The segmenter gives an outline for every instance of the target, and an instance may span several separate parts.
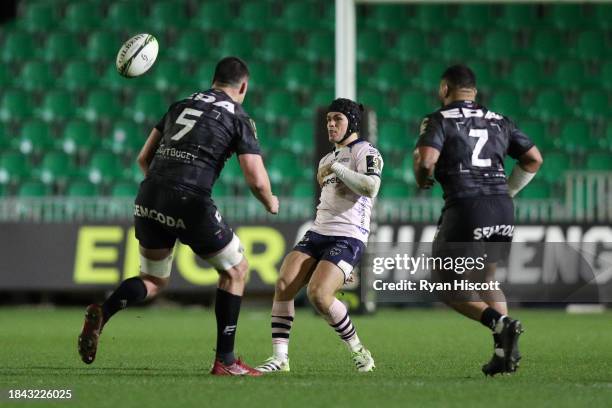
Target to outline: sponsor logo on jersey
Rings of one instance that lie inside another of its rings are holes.
[[[333,247],[329,252],[330,256],[335,256],[339,255],[342,251],[343,250],[337,247]]]
[[[191,162],[198,157],[197,156],[189,152],[182,150],[174,148],[168,148],[164,146],[160,146],[156,152],[156,154],[165,158],[179,159],[187,162]]]
[[[151,219],[169,227],[175,228],[186,229],[184,221],[180,218],[176,219],[173,217],[164,214],[154,209],[150,209],[139,205],[134,205],[134,216]]]
[[[379,174],[381,169],[381,164],[380,157],[372,155],[367,155],[366,158],[366,173],[370,173]]]
[[[475,240],[479,240],[483,238],[489,238],[493,235],[512,237],[514,230],[514,225],[507,225],[503,224],[501,225],[497,225],[482,227],[475,228],[473,232]]]
[[[341,182],[341,180],[337,177],[332,177],[330,178],[329,178],[323,182],[321,188],[325,188],[327,186],[331,184],[336,184]]]

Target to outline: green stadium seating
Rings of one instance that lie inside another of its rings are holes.
[[[468,61],[474,58],[476,48],[471,44],[469,36],[461,32],[449,31],[442,35],[438,46],[433,48],[433,55],[445,61],[453,63]]]
[[[291,33],[284,31],[277,31],[275,32],[269,32],[264,35],[260,45],[256,49],[255,56],[261,60],[270,62],[271,61],[287,61],[293,59],[298,48],[297,43]]]
[[[31,169],[26,156],[16,152],[6,152],[0,154],[0,184],[14,183],[28,178],[30,174]]]
[[[30,181],[23,183],[19,186],[17,194],[20,197],[44,197],[50,195],[51,191],[49,186],[37,181]]]
[[[5,89],[9,88],[13,83],[14,77],[15,75],[10,71],[12,71],[8,64],[0,64],[0,88]]]
[[[327,61],[332,61],[334,56],[333,56],[335,44],[333,32],[323,31],[316,31],[309,34],[305,40],[305,44],[297,50],[299,56],[310,62]]]
[[[184,66],[182,63],[172,60],[164,60],[158,62],[152,71],[152,79],[155,89],[162,92],[170,90],[176,90],[185,86],[185,79],[188,75],[185,73]]]
[[[66,191],[66,195],[69,197],[84,197],[82,198],[90,197],[94,197],[98,195],[98,190],[97,186],[89,182],[83,181],[75,181],[70,183]]]
[[[123,91],[126,89],[125,86],[128,80],[119,75],[116,68],[114,64],[107,66],[100,79],[102,87],[115,91]],[[131,81],[135,79],[130,79]]]
[[[538,7],[537,5],[523,4],[505,4],[501,6],[502,8],[502,12],[500,17],[497,21],[497,26],[513,31],[528,30],[536,27],[538,18],[537,11]]]
[[[136,161],[137,160],[132,160],[131,165],[127,168],[125,170],[122,175],[121,180],[124,181],[129,181],[139,183],[144,179],[144,176],[141,169]]]
[[[19,137],[14,142],[14,147],[24,154],[27,155],[35,153],[37,154],[43,152],[48,149],[52,148],[54,144],[54,140],[46,123],[39,121],[33,120],[28,122],[27,122],[22,126]]]
[[[132,108],[128,110],[128,114],[135,122],[140,123],[147,121],[153,121],[152,125],[156,124],[162,117],[162,116],[167,110],[168,106],[160,93],[152,91],[142,91],[136,95],[132,103]]]
[[[380,150],[383,156],[397,153],[404,155],[414,147],[409,141],[408,135],[410,134],[404,123],[397,121],[386,121],[380,124],[378,135],[377,146]]]
[[[236,21],[236,26],[247,31],[257,31],[262,30],[263,27],[268,27],[274,19],[271,8],[268,2],[262,2],[243,2],[240,5],[239,15]],[[227,21],[231,21],[231,19],[228,15]]]
[[[454,28],[469,31],[479,31],[483,29],[483,24],[487,24],[487,22],[491,21],[492,14],[491,7],[486,4],[461,4],[458,9],[457,14],[453,19],[451,24]]]
[[[292,94],[284,91],[272,91],[266,94],[265,101],[254,110],[256,118],[261,118],[269,122],[282,121],[286,121],[292,118],[296,118],[299,114],[300,110],[296,100]]]
[[[318,89],[314,92],[312,94],[310,98],[310,105],[314,110],[318,107],[327,106],[331,103],[334,98],[334,92],[332,88],[325,88],[323,89]]]
[[[532,181],[523,189],[518,193],[517,198],[524,199],[535,199],[533,200],[546,199],[551,198],[552,194],[551,185],[543,180],[538,180],[537,178]]]
[[[221,177],[226,181],[231,184],[237,184],[242,182],[243,178],[243,174],[237,157],[232,156],[227,160],[223,169],[221,173]]]
[[[273,67],[266,63],[256,61],[249,64],[249,90],[263,90],[275,85],[278,81],[277,75],[272,71]],[[209,82],[212,77],[212,73],[210,73]]]
[[[516,39],[512,32],[504,30],[492,30],[485,34],[481,45],[476,49],[480,57],[488,61],[498,62],[499,61],[511,61],[518,55],[518,49]]]
[[[198,62],[210,56],[211,43],[210,36],[205,34],[204,32],[193,30],[183,31],[180,35],[177,40],[170,49],[170,53],[172,57],[183,63],[191,61]],[[158,64],[165,61],[159,61]]]
[[[389,53],[394,59],[401,61],[411,61],[420,62],[422,58],[430,52],[429,48],[423,35],[416,31],[410,31],[408,32],[403,32],[399,33],[394,47],[392,47]]]
[[[212,197],[215,199],[221,197],[227,197],[232,196],[230,186],[229,186],[221,180],[218,180],[214,185],[212,191]]]
[[[251,36],[245,35],[245,33],[240,31],[223,32],[224,33],[218,46],[213,51],[214,57],[219,58],[224,57],[229,55],[233,55],[248,60],[253,56],[254,50],[258,47],[255,47]]]
[[[608,151],[612,151],[612,123],[609,123],[606,129],[604,137],[601,142],[606,147]]]
[[[558,87],[563,90],[574,91],[583,89],[584,87],[592,84],[592,80],[590,76],[586,74],[584,65],[580,62],[575,60],[568,60],[559,62],[549,84],[549,85]]]
[[[313,152],[314,146],[315,132],[313,119],[303,119],[298,121],[291,123],[288,132],[288,137],[282,139],[281,146],[284,149],[290,151],[295,154],[302,156]]]
[[[97,29],[100,25],[102,15],[99,8],[99,4],[93,1],[84,1],[82,2],[76,2],[68,4],[65,11],[65,15],[61,23],[63,28],[75,32],[88,32]]]
[[[608,3],[602,4],[593,4],[594,10],[594,20],[593,22],[598,28],[608,30],[612,29],[612,4]]]
[[[50,3],[47,4],[41,2],[35,3],[27,4],[24,14],[18,19],[18,26],[30,32],[45,32],[53,29],[56,25],[58,20],[57,15],[57,7]]]
[[[513,89],[501,89],[494,93],[488,108],[499,114],[509,117],[514,120],[523,117],[526,113],[524,106],[521,102],[521,96],[519,92]]]
[[[366,82],[369,86],[384,92],[394,89],[401,80],[406,77],[405,68],[404,64],[392,61],[393,62],[385,62],[378,64],[374,75]]]
[[[406,91],[401,94],[399,102],[391,112],[392,116],[403,119],[403,120],[414,121],[421,120],[424,116],[437,108],[437,106],[430,103],[431,97],[424,93],[419,91]]]
[[[577,116],[590,120],[604,120],[612,115],[612,110],[610,107],[610,102],[609,93],[600,89],[593,89],[582,92],[579,103],[575,110]]]
[[[540,151],[546,151],[553,150],[555,145],[555,139],[551,136],[547,130],[547,126],[542,122],[538,120],[527,120],[517,123],[518,128],[526,134],[536,145]]]
[[[297,156],[295,156],[289,152],[277,151],[275,154],[266,164],[271,182],[275,185],[279,184],[290,185],[301,180],[305,181],[308,180],[308,173],[309,169],[306,169],[298,163]]]
[[[118,182],[113,185],[111,189],[111,197],[128,198],[135,198],[138,192],[139,187],[137,183],[131,182]]]
[[[586,167],[587,170],[602,171],[612,171],[612,161],[609,153],[597,152],[599,153],[592,153],[587,156]]]
[[[80,57],[83,52],[83,48],[79,43],[77,35],[63,32],[52,32],[47,38],[45,46],[41,53],[44,60],[52,62],[63,62]]]
[[[315,189],[314,182],[302,181],[304,182],[299,182],[294,185],[291,190],[291,196],[295,198],[313,198],[315,193]]]
[[[33,110],[30,100],[27,93],[21,90],[7,90],[2,93],[2,98],[0,104],[0,121],[5,122],[21,121],[30,118]]]
[[[148,21],[155,30],[161,32],[170,29],[178,29],[187,26],[188,21],[185,6],[183,3],[174,1],[159,1],[152,4]]]
[[[548,15],[544,22],[545,24],[549,24],[560,30],[574,30],[583,27],[586,23],[583,11],[583,4],[553,4],[548,7]]]
[[[437,90],[439,89],[440,81],[441,76],[448,66],[440,61],[427,61],[420,64],[420,71],[413,80],[413,85],[414,85],[428,93],[433,93],[437,94]]]
[[[385,51],[385,47],[381,44],[385,44],[384,35],[375,31],[362,30],[357,33],[356,46],[356,53],[357,61],[361,62],[366,61],[375,61],[377,62],[384,57]],[[329,51],[333,53],[333,49]]]
[[[290,91],[298,91],[312,89],[316,87],[319,81],[315,70],[315,66],[311,64],[298,62],[290,62],[286,64],[282,75],[282,79],[286,88]]]
[[[89,89],[94,85],[98,83],[99,79],[94,67],[88,63],[83,61],[73,61],[66,64],[60,82],[62,86],[71,91],[85,91]]]
[[[119,100],[118,96],[110,91],[102,89],[97,89],[89,93],[84,105],[79,111],[79,116],[89,122],[95,122],[101,120],[116,120],[120,113]]]
[[[46,184],[57,183],[55,182],[66,183],[76,172],[72,158],[65,153],[55,151],[51,151],[45,154],[38,169],[36,171],[38,179]]]
[[[72,120],[66,124],[63,130],[62,135],[58,143],[58,147],[65,153],[69,155],[74,155],[87,156],[99,146],[99,142],[95,131],[92,124],[79,120]]]
[[[598,83],[608,90],[612,89],[612,60],[606,62],[601,65],[600,75],[597,77]]]
[[[22,88],[29,91],[39,91],[54,86],[54,76],[51,71],[49,64],[38,61],[30,61],[23,65],[20,76]]]
[[[18,31],[14,31],[6,34],[3,46],[1,52],[2,61],[9,63],[23,61],[31,59],[33,50],[35,50],[33,37],[27,33]]]
[[[558,121],[565,118],[570,112],[568,106],[562,93],[555,89],[548,89],[540,92],[537,96],[535,102],[530,110],[530,115],[534,118],[549,122],[550,121]]]
[[[564,172],[571,169],[570,160],[570,156],[562,152],[545,152],[543,155],[544,162],[539,171],[537,177],[549,183],[555,183],[559,184],[564,182]]]
[[[232,19],[230,8],[230,3],[223,1],[208,1],[202,3],[196,13],[192,18],[189,25],[198,29],[209,31],[216,29],[222,29],[231,25]],[[256,21],[250,22],[252,27],[257,20]],[[260,4],[258,3],[248,3],[251,4]]]
[[[363,104],[363,105],[372,109],[376,112],[380,121],[380,118],[389,116],[390,112],[390,107],[385,94],[381,92],[367,89],[363,90],[359,89],[357,98],[359,102]]]
[[[519,61],[513,64],[512,68],[508,77],[507,85],[521,91],[531,91],[542,86],[545,83],[541,68],[541,65],[533,61],[525,60],[527,61]]]
[[[102,145],[109,150],[119,154],[130,153],[137,153],[142,147],[146,139],[147,135],[143,133],[138,125],[131,121],[122,121],[114,122],[114,123],[110,138],[105,138]]]
[[[147,27],[143,15],[143,8],[135,2],[114,2],[109,6],[106,18],[104,20],[104,26],[111,30],[128,30],[132,33],[137,33],[143,26]]]
[[[578,120],[571,120],[562,124],[560,131],[560,136],[556,147],[570,153],[578,152],[583,153],[590,150],[597,149],[599,146],[598,140],[594,137],[592,137],[588,124],[586,122]]]
[[[99,151],[92,154],[91,158],[87,167],[87,176],[89,181],[94,184],[107,183],[112,182],[121,178],[123,171],[123,167],[118,157],[114,153],[105,151]]]
[[[440,5],[423,4],[416,7],[414,18],[409,19],[409,24],[423,31],[428,32],[439,30],[441,21],[448,21],[448,16],[447,7]]]
[[[390,181],[390,182],[383,181],[381,184],[380,191],[378,197],[384,199],[398,199],[405,198],[411,195],[413,188],[406,183]]]
[[[193,76],[194,78],[194,83],[197,89],[194,89],[194,93],[197,90],[206,90],[210,88],[215,69],[215,62],[204,62],[199,64]]]
[[[106,31],[96,31],[89,35],[85,52],[86,59],[93,62],[104,61],[111,61],[115,58],[121,43],[121,38],[112,32]]]
[[[534,32],[532,40],[528,48],[526,48],[530,53],[532,57],[539,61],[551,61],[558,60],[564,57],[567,48],[563,42],[562,39],[558,33],[554,31],[539,30]]]
[[[477,82],[477,87],[480,93],[481,91],[481,96],[489,93],[491,89],[497,89],[497,81],[498,83],[497,75],[493,75],[491,72],[491,65],[483,60],[477,60],[469,63],[470,69],[472,69],[476,76]]]
[[[408,17],[406,14],[406,7],[399,5],[391,5],[384,4],[371,7],[365,21],[365,26],[370,29],[395,32],[400,31],[404,28]]]
[[[282,13],[280,18],[274,20],[278,28],[290,31],[310,31],[313,27],[317,27],[319,25],[318,16],[312,3],[301,1],[286,1],[283,5]]]
[[[582,60],[596,61],[612,55],[609,50],[609,45],[606,44],[605,39],[601,32],[595,31],[586,31],[579,34],[575,44],[571,51],[574,56]]]
[[[9,195],[9,190],[6,185],[0,184],[0,198],[3,197],[5,197]]]
[[[58,90],[49,91],[45,95],[41,106],[37,113],[38,117],[47,122],[55,122],[67,120],[74,116],[76,108],[71,94],[67,91],[58,89]]]

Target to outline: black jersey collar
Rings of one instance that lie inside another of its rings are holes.
[[[479,108],[481,106],[474,101],[464,100],[458,100],[450,103],[443,107],[443,109],[461,107],[465,107],[473,109],[475,108]]]

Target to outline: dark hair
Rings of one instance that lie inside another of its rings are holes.
[[[447,81],[449,89],[453,90],[463,88],[476,88],[476,78],[474,72],[468,67],[466,65],[458,64],[450,67],[445,70],[441,78]]]
[[[230,56],[222,59],[217,63],[213,78],[213,83],[215,83],[232,86],[238,86],[243,79],[249,76],[249,71],[245,62],[238,57]]]

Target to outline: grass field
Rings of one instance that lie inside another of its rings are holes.
[[[96,361],[90,367],[81,363],[76,350],[76,337],[80,329],[82,309],[0,308],[0,406],[136,407],[213,407],[218,406],[355,407],[424,406],[491,407],[522,406],[579,407],[612,406],[612,312],[596,315],[568,315],[561,311],[521,311],[517,313],[527,330],[522,340],[523,363],[515,376],[484,378],[479,368],[492,354],[490,335],[483,327],[446,310],[385,310],[371,317],[354,317],[360,336],[373,353],[378,367],[375,373],[361,374],[355,372],[347,350],[323,320],[306,311],[299,312],[292,331],[291,352],[291,373],[254,378],[216,378],[207,374],[213,355],[215,325],[212,311],[205,309],[136,309],[121,312],[105,329]],[[236,350],[249,363],[259,362],[270,355],[268,310],[245,310],[241,316]],[[44,402],[7,401],[7,389],[72,388],[73,400],[50,403]]]

